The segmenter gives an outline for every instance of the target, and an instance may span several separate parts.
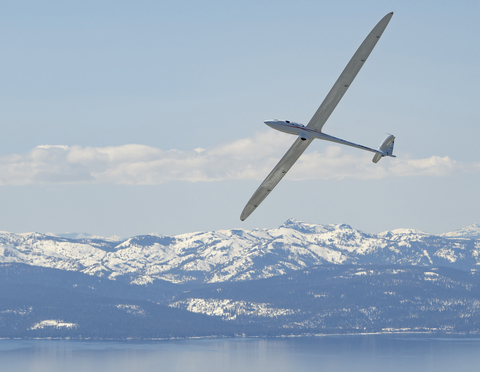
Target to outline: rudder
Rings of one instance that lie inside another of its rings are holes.
[[[386,156],[395,157],[393,154],[395,136],[391,135],[389,135],[382,143],[379,148],[378,150],[379,152],[375,154],[372,160],[372,162],[377,163],[382,157]]]

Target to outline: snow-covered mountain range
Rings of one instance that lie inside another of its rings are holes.
[[[480,264],[480,225],[474,224],[460,230],[438,235],[433,235],[410,229],[398,229],[377,234],[368,234],[346,225],[317,225],[290,219],[277,229],[257,229],[249,231],[239,229],[189,233],[175,236],[145,235],[119,240],[109,238],[87,237],[78,239],[34,233],[17,234],[5,232],[0,233],[0,263],[20,263],[34,266],[81,272],[114,280],[120,276],[126,276],[131,283],[140,285],[162,280],[174,283],[202,282],[211,283],[246,281],[277,276],[316,265],[332,264],[341,265],[390,264],[428,266],[447,266],[465,270],[476,270]]]

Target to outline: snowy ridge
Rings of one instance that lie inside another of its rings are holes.
[[[480,265],[480,240],[465,239],[465,231],[473,235],[479,225],[472,225],[464,229],[464,233],[454,232],[437,236],[410,229],[399,229],[377,234],[368,234],[346,225],[318,225],[290,219],[277,229],[257,229],[250,231],[238,229],[191,233],[174,236],[142,235],[118,241],[89,238],[73,239],[36,233],[15,234],[6,232],[0,233],[0,263],[23,263],[28,265],[83,272],[90,275],[105,276],[113,280],[119,277],[127,277],[131,284],[145,285],[159,279],[174,283],[244,281],[281,275],[315,265],[334,264],[410,264],[424,266],[434,265],[447,266],[471,270]]]
[[[189,298],[188,300],[175,302],[169,305],[171,307],[184,309],[191,312],[205,314],[211,316],[218,316],[225,320],[234,320],[241,316],[270,317],[270,318],[282,316],[286,316],[294,314],[301,310],[281,309],[273,308],[269,303],[257,303],[242,301],[235,301],[228,299],[221,300],[213,299]]]
[[[44,320],[36,324],[29,329],[31,330],[42,329],[47,327],[60,328],[74,328],[78,326],[77,324],[64,322],[63,320],[55,320],[51,319],[53,320]]]

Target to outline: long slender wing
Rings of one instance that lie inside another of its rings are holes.
[[[254,211],[280,181],[306,149],[313,140],[313,139],[303,141],[299,137],[297,139],[287,152],[259,187],[248,202],[243,211],[240,218],[243,221]]]
[[[393,12],[383,17],[366,38],[347,65],[334,85],[308,124],[307,127],[320,131],[339,102],[353,81],[360,70],[381,36],[393,15]]]

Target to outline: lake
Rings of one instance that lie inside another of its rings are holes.
[[[90,371],[114,372],[133,371],[183,371],[221,371],[236,372],[273,371],[277,372],[290,371],[367,371],[371,372],[420,371],[451,372],[478,371],[480,364],[480,337],[420,335],[390,335],[329,336],[319,337],[283,338],[196,339],[159,341],[84,341],[62,340],[0,340],[0,371],[5,372],[14,371],[18,372],[29,371],[61,372]]]

